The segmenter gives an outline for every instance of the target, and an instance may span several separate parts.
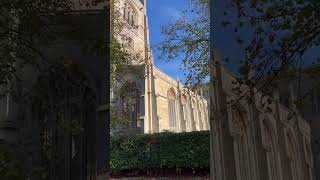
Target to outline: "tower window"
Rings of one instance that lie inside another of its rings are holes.
[[[124,6],[123,13],[123,17],[126,22],[130,25],[134,27],[136,24],[136,11],[135,13],[134,8],[127,3],[125,3]]]

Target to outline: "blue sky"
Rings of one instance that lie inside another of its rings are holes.
[[[178,77],[183,83],[185,79],[184,72],[180,69],[181,63],[181,59],[177,59],[173,62],[168,62],[164,60],[160,60],[157,56],[159,52],[154,46],[162,40],[165,39],[161,33],[161,27],[165,25],[169,22],[178,19],[182,12],[184,10],[190,7],[187,2],[187,0],[147,0],[147,11],[149,23],[150,39],[151,47],[153,48],[155,64],[160,69],[174,78]],[[237,72],[239,65],[239,59],[237,59],[241,56],[238,45],[235,41],[235,37],[232,33],[233,30],[225,31],[227,29],[217,28],[215,32],[215,47],[220,53],[223,60],[227,55],[230,59],[230,63],[224,65],[234,72]],[[220,3],[217,7],[223,7]],[[216,10],[220,11],[219,8]],[[220,12],[218,13],[220,17]]]
[[[160,60],[156,57],[159,53],[154,46],[160,42],[164,38],[161,33],[161,27],[167,24],[168,22],[173,21],[178,18],[182,11],[187,9],[186,0],[147,0],[147,11],[149,23],[150,39],[150,43],[154,53],[154,60],[157,67],[174,78],[178,77],[182,81],[185,79],[183,73],[179,68],[181,64],[181,59],[177,59],[173,62],[167,62],[164,60]]]
[[[179,78],[183,83],[185,79],[184,72],[179,68],[181,65],[181,59],[177,59],[173,62],[167,62],[163,60],[158,59],[157,55],[160,53],[154,47],[158,43],[164,38],[161,33],[161,27],[167,24],[168,22],[176,20],[180,15],[182,11],[188,8],[187,0],[147,0],[147,12],[149,20],[150,41],[154,54],[154,58],[156,66],[166,73],[175,78],[179,77]],[[224,66],[233,72],[237,73],[240,65],[239,61],[243,56],[243,50],[241,46],[236,42],[238,35],[232,31],[234,29],[222,28],[220,22],[225,18],[223,15],[223,10],[226,5],[224,1],[217,1],[216,8],[214,10],[215,14],[215,18],[214,22],[218,22],[213,26],[215,26],[214,39],[215,39],[214,43],[215,49],[219,51],[222,59],[229,58],[229,62],[224,64]],[[304,55],[307,60],[305,65],[309,64],[315,57],[319,56],[319,48],[312,48]],[[246,40],[250,39],[250,31],[247,29],[242,29],[240,32],[242,39]]]

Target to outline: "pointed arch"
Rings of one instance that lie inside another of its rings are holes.
[[[170,99],[176,99],[176,93],[174,89],[172,88],[170,88],[167,92],[167,97]]]
[[[174,89],[172,88],[171,88],[167,91],[168,105],[168,113],[169,119],[168,117],[169,123],[169,127],[172,128],[176,128],[177,126],[177,113],[176,108],[177,110],[176,105],[176,94]]]
[[[140,118],[141,114],[140,113],[140,103],[141,99],[140,99],[142,91],[140,86],[136,81],[132,80],[126,80],[121,86],[119,93],[120,98],[123,109],[128,118],[128,122],[129,121],[127,125],[132,128],[137,128],[138,126],[138,122]]]
[[[126,22],[132,26],[136,26],[137,24],[137,12],[138,10],[132,2],[128,1],[127,0],[124,4],[123,11],[123,17]]]

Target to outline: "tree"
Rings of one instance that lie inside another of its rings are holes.
[[[250,101],[253,93],[261,93],[264,97],[270,95],[275,89],[274,85],[286,79],[290,81],[298,83],[298,98],[295,104],[299,109],[308,95],[309,91],[305,92],[301,91],[304,79],[313,79],[314,85],[318,86],[320,71],[319,64],[319,53],[316,59],[307,59],[305,55],[314,48],[319,48],[320,35],[319,30],[319,8],[320,3],[314,0],[306,1],[297,0],[275,1],[259,1],[255,0],[249,1],[235,0],[225,1],[226,6],[223,13],[227,20],[221,22],[216,17],[217,22],[229,30],[234,30],[238,37],[242,37],[243,30],[250,34],[249,39],[238,38],[234,40],[242,46],[240,50],[244,56],[237,59],[241,65],[238,72],[239,76],[233,84],[234,88],[233,90],[237,96],[237,100],[227,102],[231,106],[239,100],[246,98]],[[192,13],[188,15],[188,21],[184,16],[173,23],[167,24],[163,29],[165,39],[160,46],[162,53],[169,59],[174,59],[181,52],[184,57],[184,65],[193,70],[188,76],[197,77],[205,72],[209,72],[207,68],[210,67],[210,61],[208,56],[204,62],[201,58],[193,60],[195,54],[202,54],[209,53],[210,49],[208,43],[204,49],[195,48],[190,45],[194,45],[200,47],[197,40],[193,35],[196,34],[196,37],[204,37],[209,31],[200,31],[204,28],[200,25],[201,19],[210,18],[207,14],[197,12],[199,7],[208,5],[208,1],[191,1],[191,8],[187,11]],[[210,29],[209,24],[205,24],[205,29]],[[211,111],[214,116],[219,117],[215,112]],[[319,87],[311,87],[310,90],[312,90]],[[311,63],[315,66],[310,67]],[[194,21],[198,23],[190,23]],[[210,1],[214,3],[217,1]],[[268,100],[269,104],[272,102]]]
[[[207,77],[209,76],[210,70],[208,65],[210,57],[209,41],[210,31],[209,27],[210,27],[208,0],[187,0],[190,4],[190,8],[182,12],[182,16],[177,20],[169,23],[162,27],[162,32],[166,38],[156,47],[160,50],[161,54],[160,58],[168,61],[172,61],[179,56],[182,56],[183,69],[187,74],[187,79],[185,84],[191,84],[195,85],[199,83]]]
[[[290,77],[294,81],[302,81],[302,76],[311,78],[315,80],[319,77],[319,66],[315,66],[310,69],[304,70],[308,64],[316,64],[320,61],[318,57],[312,60],[306,59],[304,55],[312,48],[318,47],[319,43],[319,2],[313,1],[301,1],[297,0],[281,1],[248,1],[233,0],[225,2],[226,6],[223,13],[227,20],[217,20],[216,24],[219,23],[227,29],[233,29],[237,36],[241,37],[242,29],[247,29],[246,33],[251,33],[250,40],[238,38],[234,40],[241,45],[244,57],[239,57],[238,61],[240,62],[239,72],[235,72],[240,75],[236,82],[234,82],[235,86],[246,86],[255,87],[257,92],[261,92],[262,88],[266,94],[266,89],[277,80]],[[165,38],[158,47],[161,53],[163,59],[172,60],[179,56],[183,55],[183,64],[185,72],[189,72],[187,81],[197,83],[209,74],[209,31],[210,27],[207,0],[189,0],[190,8],[183,12],[182,17],[175,21],[169,23],[163,27],[162,32]],[[242,98],[250,93],[248,92],[241,92],[238,96]],[[300,94],[301,101],[307,94]]]
[[[318,12],[320,3],[316,1],[302,1],[298,0],[278,1],[244,1],[232,0],[223,13],[230,17],[228,21],[220,22],[226,27],[232,29],[237,33],[244,28],[249,28],[252,33],[250,40],[239,39],[238,42],[242,44],[243,49],[246,53],[246,56],[240,59],[242,66],[240,72],[244,81],[257,82],[252,84],[254,86],[260,86],[260,89],[270,84],[273,80],[281,78],[284,73],[288,75],[288,71],[297,73],[289,73],[294,80],[301,81],[301,76],[311,76],[319,77],[319,68],[314,67],[312,72],[302,70],[311,64],[315,64],[319,62],[319,57],[312,59],[307,59],[305,55],[311,49],[319,46],[320,39],[319,34],[319,14]],[[250,77],[246,76],[249,72],[253,73]],[[304,96],[300,94],[300,99]]]

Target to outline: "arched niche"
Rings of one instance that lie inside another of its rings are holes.
[[[176,93],[174,89],[172,88],[171,88],[167,91],[167,95],[168,99],[170,99],[175,100],[176,98]]]
[[[176,99],[176,94],[173,88],[171,88],[167,91],[168,105],[168,115],[169,127],[172,128],[176,128],[177,126],[177,116]]]

